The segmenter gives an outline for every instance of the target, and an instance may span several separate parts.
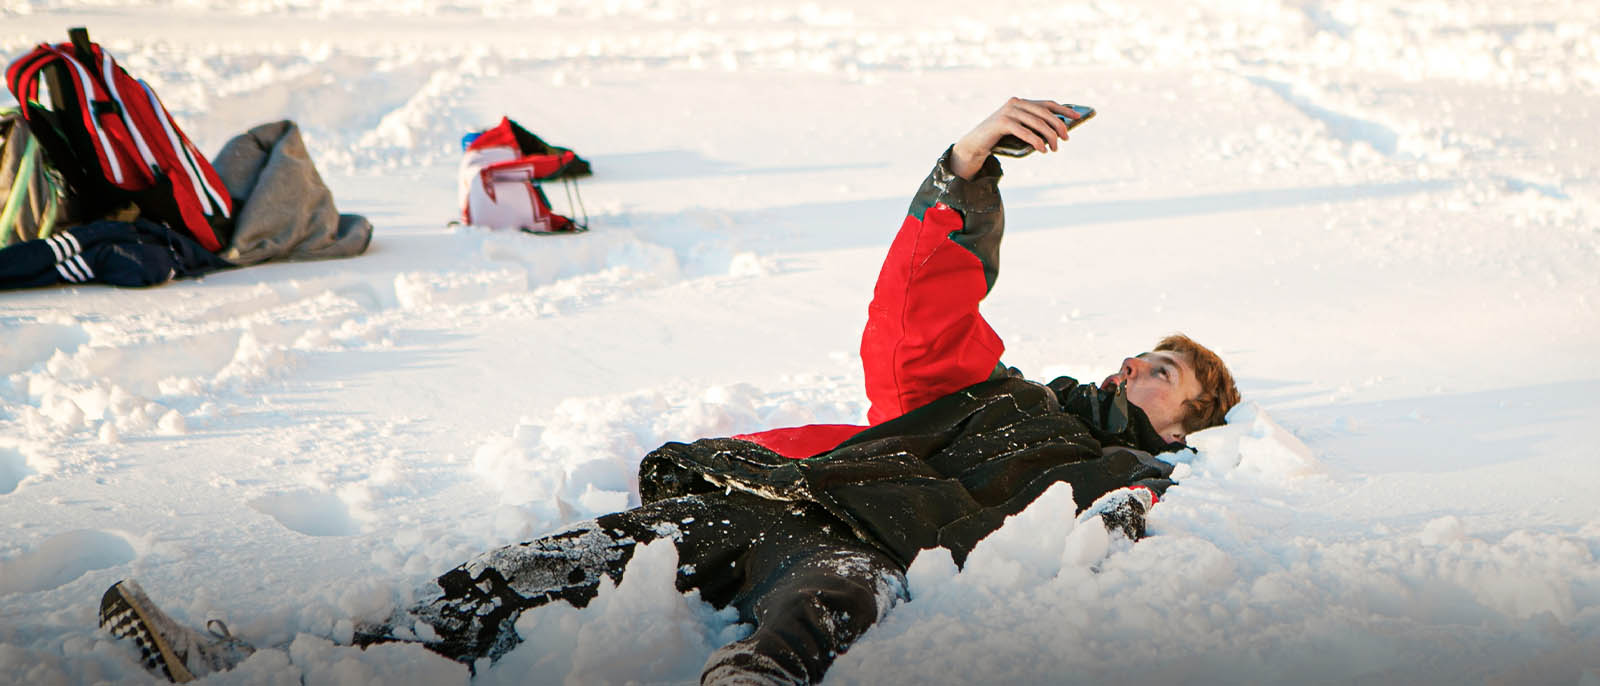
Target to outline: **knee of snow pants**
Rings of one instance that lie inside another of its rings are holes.
[[[898,565],[882,552],[861,545],[842,548],[818,548],[793,557],[765,588],[758,589],[749,605],[740,610],[756,626],[751,636],[714,651],[702,673],[702,684],[737,683],[803,684],[819,682],[832,662],[905,595],[905,579]]]
[[[437,578],[418,593],[419,603],[390,620],[390,625],[363,631],[359,641],[421,640],[433,651],[467,664],[482,657],[497,659],[521,643],[514,626],[520,614],[559,599],[582,609],[597,595],[602,577],[619,584],[636,547],[665,536],[676,543],[683,566],[677,580],[678,589],[702,588],[711,603],[723,607],[743,584],[744,571],[727,563],[740,557],[765,531],[791,520],[785,505],[749,496],[726,497],[720,494],[675,498],[583,522],[536,540],[505,546],[482,553]],[[408,629],[420,622],[431,635],[408,639],[395,636],[418,633]],[[697,575],[685,571],[691,568],[706,573]]]

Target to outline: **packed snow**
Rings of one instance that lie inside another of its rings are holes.
[[[9,60],[79,24],[155,90],[203,151],[269,119],[296,119],[342,211],[366,214],[378,229],[369,253],[349,260],[262,265],[147,290],[66,287],[0,294],[0,683],[148,683],[130,648],[95,628],[99,594],[116,579],[136,578],[171,615],[196,627],[217,618],[262,650],[211,684],[465,684],[469,671],[413,645],[347,646],[355,621],[384,616],[416,586],[478,552],[637,503],[636,463],[659,443],[806,423],[864,420],[857,342],[877,265],[918,183],[944,147],[1013,94],[1096,106],[1061,152],[1007,162],[1005,268],[984,312],[1009,345],[1003,360],[1037,378],[1098,379],[1166,333],[1184,330],[1227,358],[1246,398],[1223,426],[1200,433],[1137,545],[1074,517],[1069,488],[1057,487],[982,543],[959,574],[946,552],[923,553],[909,571],[910,594],[829,671],[828,683],[1408,683],[1600,684],[1600,512],[1590,492],[1600,479],[1600,133],[1600,19],[1591,0],[1104,0],[1069,2],[618,0],[7,0],[0,8],[0,52]],[[583,611],[553,606],[517,624],[527,643],[478,673],[475,683],[694,683],[709,652],[746,631],[734,616],[671,589],[676,552],[660,542],[641,549],[624,580]],[[459,138],[504,114],[594,162],[579,188],[593,231],[554,238],[452,225]]]

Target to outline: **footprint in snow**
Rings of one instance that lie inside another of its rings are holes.
[[[4,495],[14,492],[20,485],[23,480],[35,472],[29,465],[25,456],[20,452],[7,448],[0,448],[0,495]]]
[[[119,565],[133,560],[136,554],[133,546],[126,538],[112,532],[93,530],[79,530],[55,536],[46,540],[33,550],[11,559],[0,560],[0,596],[12,593],[45,591],[69,583],[87,572]]]
[[[303,493],[284,493],[265,496],[248,502],[249,506],[257,511],[270,516],[289,529],[309,536],[346,536],[360,533],[360,525],[351,515],[349,509],[344,501],[332,494],[307,492]]]

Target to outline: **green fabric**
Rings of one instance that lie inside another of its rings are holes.
[[[53,178],[46,175],[52,187],[52,192],[48,194],[45,211],[36,238],[47,238],[53,233],[59,213],[59,209],[61,193],[56,191]]]
[[[65,191],[60,178],[50,165],[47,153],[28,129],[17,107],[0,108],[0,216],[0,248],[22,241],[49,237],[65,217]]]
[[[40,147],[32,137],[28,137],[25,142],[25,148],[12,186],[0,215],[0,248],[9,245],[13,242],[13,236],[18,232],[13,229],[24,202],[29,186],[29,181],[35,173]]]

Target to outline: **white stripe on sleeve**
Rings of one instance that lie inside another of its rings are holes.
[[[76,262],[79,258],[74,257],[57,264],[57,269],[68,281],[75,282],[82,282],[87,281],[87,276],[80,271]]]
[[[45,241],[52,251],[55,257],[55,262],[62,262],[73,254],[70,246],[65,244],[61,241],[60,234],[48,237]]]

